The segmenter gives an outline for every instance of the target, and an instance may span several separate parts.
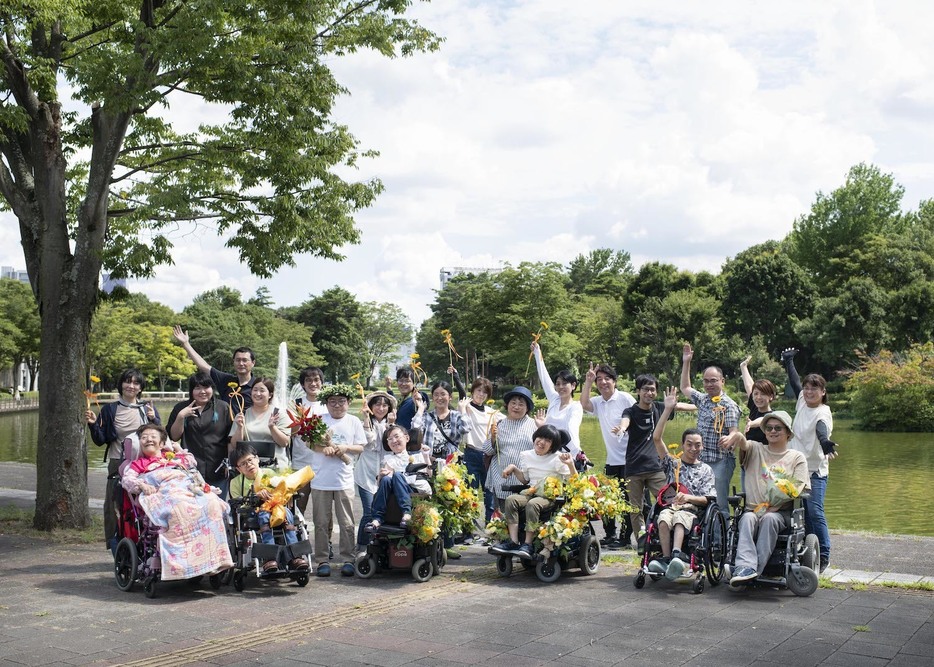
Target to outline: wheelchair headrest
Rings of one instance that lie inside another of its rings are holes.
[[[265,460],[269,461],[276,458],[276,450],[277,444],[273,441],[249,441],[249,443],[256,451],[261,463]]]

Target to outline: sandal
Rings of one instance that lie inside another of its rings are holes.
[[[404,529],[407,528],[408,524],[411,519],[411,515],[409,514],[404,514],[401,519],[399,524],[400,528]]]
[[[276,571],[279,569],[277,560],[270,560],[265,562],[262,566],[262,570],[267,573]]]
[[[304,558],[298,557],[294,557],[289,563],[290,569],[295,570],[308,570],[309,566],[307,562]]]

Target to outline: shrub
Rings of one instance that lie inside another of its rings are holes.
[[[851,396],[850,409],[860,429],[875,431],[934,431],[934,401],[930,400],[934,392],[934,343],[929,342],[924,344],[915,344],[901,354],[884,351],[872,356],[860,356],[860,369],[850,374],[846,384]]]

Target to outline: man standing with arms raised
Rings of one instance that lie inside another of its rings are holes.
[[[681,391],[698,409],[697,429],[702,433],[703,449],[700,460],[708,464],[714,473],[718,507],[725,519],[729,521],[729,486],[735,467],[735,458],[733,452],[733,445],[729,443],[728,436],[737,431],[739,416],[739,409],[736,403],[723,392],[724,378],[722,370],[715,366],[707,367],[703,373],[704,392],[700,392],[692,388],[690,369],[693,353],[692,346],[686,342],[683,347],[681,379]]]
[[[612,429],[619,424],[623,411],[635,403],[635,399],[628,393],[618,391],[616,387],[617,374],[611,366],[604,364],[596,366],[590,363],[581,392],[580,402],[584,412],[596,415],[599,421],[607,453],[605,471],[607,476],[619,479],[622,486],[626,476],[625,464],[628,441],[628,433],[615,434]],[[623,515],[620,535],[617,537],[615,519],[603,519],[606,536],[603,544],[609,549],[618,549],[630,543],[632,528],[628,515]],[[598,396],[591,398],[592,384],[596,384]]]
[[[230,397],[237,390],[229,384],[236,383],[239,387],[239,393],[243,400],[243,409],[252,406],[252,388],[254,381],[252,370],[255,365],[255,356],[251,348],[241,347],[234,351],[233,358],[233,365],[237,375],[228,374],[215,368],[196,352],[191,345],[188,333],[176,324],[174,328],[174,337],[182,346],[191,360],[201,372],[209,374],[214,384],[224,401],[229,402],[237,413],[239,407],[236,400],[232,402]]]

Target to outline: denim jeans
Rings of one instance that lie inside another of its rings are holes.
[[[729,523],[730,519],[730,509],[728,500],[730,493],[730,484],[735,467],[735,460],[734,456],[725,457],[719,461],[708,463],[713,471],[715,478],[715,484],[718,507],[725,520]]]
[[[486,472],[483,461],[483,453],[479,450],[469,447],[465,447],[464,454],[464,461],[467,472],[474,477],[470,483],[472,488],[482,489],[485,522],[489,522],[490,518],[495,507],[494,494],[485,488]]]
[[[820,557],[822,561],[829,562],[830,548],[830,535],[824,509],[824,501],[828,480],[827,476],[821,477],[815,472],[810,475],[810,498],[804,502],[806,532],[816,534],[820,547]]]
[[[363,529],[373,519],[372,506],[374,494],[367,489],[357,485],[356,488],[358,497],[360,498],[362,507],[362,517],[358,527],[357,536],[357,546],[363,546],[368,545],[371,539],[371,535]]]
[[[386,510],[389,493],[395,495],[398,504],[404,514],[410,514],[412,510],[411,496],[409,486],[402,473],[396,472],[391,475],[380,479],[378,491],[373,498],[371,506],[372,518],[382,523]]]
[[[269,512],[263,511],[258,511],[258,521],[261,529],[260,534],[260,539],[263,544],[274,544],[274,537],[271,529],[267,530],[262,529],[269,528],[271,516]],[[298,541],[295,529],[283,530],[286,544],[293,544]],[[285,508],[286,514],[286,524],[294,525],[294,515],[290,509]]]

